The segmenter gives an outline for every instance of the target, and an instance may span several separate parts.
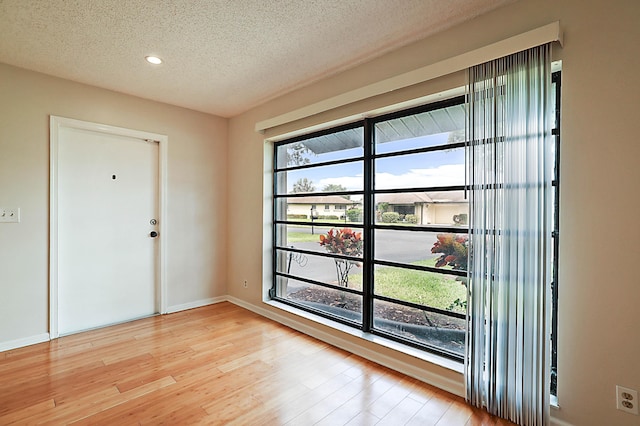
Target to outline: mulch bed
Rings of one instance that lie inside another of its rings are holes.
[[[374,317],[380,318],[407,324],[429,326],[438,328],[457,329],[464,330],[464,325],[462,320],[447,317],[439,314],[429,313],[417,309],[381,302],[374,304]],[[311,288],[307,287],[299,290],[288,295],[289,298],[300,301],[307,302],[311,302],[357,312],[362,312],[362,301],[361,297],[331,289],[327,289]]]

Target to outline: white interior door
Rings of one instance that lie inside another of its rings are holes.
[[[58,131],[57,172],[57,286],[58,334],[67,334],[142,317],[158,312],[158,238],[151,234],[158,231],[158,196],[158,143],[137,138],[69,127],[60,127]]]

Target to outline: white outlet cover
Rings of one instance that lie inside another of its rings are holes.
[[[620,386],[616,386],[616,393],[617,409],[631,414],[639,415],[639,410],[638,391]]]

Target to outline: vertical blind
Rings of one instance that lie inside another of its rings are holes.
[[[547,44],[469,68],[468,88],[467,138],[469,142],[470,242],[468,319],[466,363],[466,399],[475,406],[486,407],[489,412],[525,425],[543,425],[549,422],[549,381],[552,213],[552,181],[554,162],[551,105],[551,44]]]

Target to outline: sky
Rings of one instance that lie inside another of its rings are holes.
[[[425,187],[430,186],[463,185],[465,161],[463,148],[449,150],[407,155],[377,159],[375,165],[375,189]],[[287,180],[288,186],[287,191],[291,192],[295,182],[302,178],[306,178],[312,181],[316,191],[321,191],[327,184],[339,184],[350,190],[363,190],[363,177],[362,162],[358,162],[306,169],[288,172]],[[376,153],[382,153],[391,152],[437,145],[446,144],[449,133],[438,134],[390,142],[376,145]],[[317,155],[311,154],[307,156],[312,163],[317,163],[334,160],[357,157],[362,155],[362,148],[355,148],[346,150],[327,153]]]

